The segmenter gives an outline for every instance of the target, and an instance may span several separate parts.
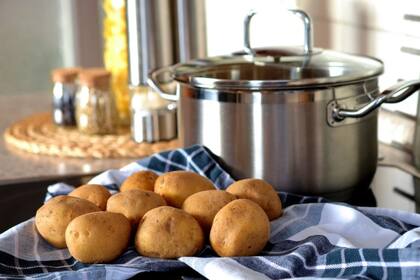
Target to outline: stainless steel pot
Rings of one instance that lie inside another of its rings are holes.
[[[377,77],[383,72],[383,63],[377,59],[312,48],[312,39],[310,17],[301,10],[292,10],[303,19],[305,30],[304,48],[300,49],[252,49],[249,42],[249,24],[254,13],[249,14],[245,21],[245,52],[232,55],[193,60],[189,62],[159,69],[150,74],[149,84],[161,93],[165,98],[179,101],[178,127],[181,143],[186,146],[198,143],[206,146],[222,158],[235,178],[255,177],[267,180],[279,190],[304,194],[321,194],[346,193],[351,189],[368,187],[376,170],[377,158],[377,108],[383,103],[393,103],[401,101],[420,88],[420,80],[402,82],[379,94]]]

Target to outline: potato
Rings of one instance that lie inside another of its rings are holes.
[[[218,211],[224,206],[237,198],[235,196],[227,192],[219,190],[208,190],[196,193],[190,196],[184,201],[183,206],[183,210],[193,216],[200,224],[202,228],[205,233],[209,233],[213,220]]]
[[[252,201],[247,199],[237,199],[224,206],[215,216],[210,233],[210,243],[215,252],[220,256],[224,257],[257,255],[265,246],[270,237],[270,224],[267,216],[264,211],[259,205]]]
[[[215,189],[213,183],[208,179],[193,172],[185,171],[172,171],[159,176],[155,183],[154,191],[164,197],[168,204],[169,205],[179,208],[181,208],[183,203],[186,198],[195,193],[206,190],[211,190]]]
[[[100,211],[100,209],[94,204],[87,200],[69,196],[58,196],[50,200],[37,210],[35,218],[35,224],[38,231],[45,240],[52,245],[58,248],[66,248],[65,233],[66,228],[71,221],[75,218],[86,213]]]
[[[111,195],[111,194],[108,189],[101,185],[93,184],[88,184],[80,186],[68,194],[70,196],[76,197],[88,200],[98,206],[101,210],[105,210],[106,208],[107,201]]]
[[[203,247],[204,237],[202,230],[199,224],[193,217],[182,210],[167,206],[162,206],[151,210],[145,214],[140,222],[135,238],[135,246],[137,251],[143,256],[163,258],[177,258],[183,256],[191,256],[197,253]]]
[[[158,177],[158,175],[151,171],[145,170],[134,173],[128,177],[126,179],[122,184],[120,187],[120,191],[123,192],[132,189],[137,189],[150,191],[154,191],[154,186],[155,182]]]
[[[80,262],[87,263],[104,263],[112,261],[122,254],[127,247],[129,243],[131,228],[129,221],[121,214],[101,211],[82,215],[71,221],[66,230],[65,235],[66,242],[71,255]]]
[[[282,205],[279,196],[271,185],[263,180],[259,179],[244,179],[236,182],[229,186],[226,191],[231,193],[235,195],[239,198],[249,199],[255,202],[261,206],[264,210],[269,218],[270,221],[279,217],[282,215]]]
[[[112,196],[108,201],[107,207],[107,211],[122,214],[130,221],[132,225],[136,225],[147,211],[160,206],[165,206],[166,204],[165,200],[159,195],[153,192],[140,190],[137,189],[127,190],[127,191],[118,193]]]

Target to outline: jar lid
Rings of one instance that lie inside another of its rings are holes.
[[[88,69],[83,69],[79,74],[79,80],[81,85],[86,86],[90,88],[95,88],[103,90],[108,90],[110,86],[111,72],[110,72],[103,68],[86,68]]]
[[[54,69],[51,73],[51,78],[53,82],[60,83],[74,83],[78,75],[81,70],[81,68],[76,67],[73,67],[69,68],[60,68]]]

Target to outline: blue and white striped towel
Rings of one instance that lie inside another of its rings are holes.
[[[269,243],[259,256],[248,257],[220,258],[207,245],[196,257],[183,257],[176,260],[167,260],[142,257],[131,247],[120,257],[112,263],[88,265],[79,262],[72,258],[66,249],[55,249],[44,241],[35,231],[33,219],[27,221],[14,227],[0,235],[0,277],[9,278],[18,278],[31,277],[39,279],[124,279],[146,272],[176,272],[191,269],[210,279],[276,279],[306,277],[342,278],[363,279],[420,279],[420,215],[399,211],[375,208],[355,207],[341,203],[327,203],[322,198],[304,197],[283,193],[279,193],[285,209],[283,217],[271,222],[271,235]],[[147,169],[160,173],[181,169],[194,171],[211,179],[219,189],[224,189],[233,182],[231,176],[220,167],[215,158],[207,149],[201,146],[193,147],[160,153],[131,164],[119,170],[109,170],[92,179],[91,183],[103,184],[113,191],[117,191],[120,184],[131,172]],[[56,184],[48,188],[48,197],[67,193],[74,188],[64,184]]]

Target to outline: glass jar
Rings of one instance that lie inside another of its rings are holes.
[[[115,105],[114,97],[110,89],[110,85],[111,73],[105,69],[97,68],[94,68],[81,71],[79,77],[80,86],[76,96],[76,120],[78,129],[82,132],[89,134],[109,134],[116,133],[117,129],[118,119],[117,111]]]
[[[128,66],[126,16],[126,1],[122,0],[104,0],[103,3],[104,18],[103,25],[104,47],[104,60],[105,68],[112,73],[111,87],[115,100],[120,124],[123,125],[128,126],[130,121],[129,108],[129,101],[130,101],[128,85]]]
[[[80,68],[60,68],[58,69],[54,69],[51,74],[51,77],[54,84],[53,89],[53,113],[52,115],[53,121],[56,125],[65,126],[76,126],[75,113],[75,108],[74,104],[75,100],[75,96],[78,88],[76,81]]]

